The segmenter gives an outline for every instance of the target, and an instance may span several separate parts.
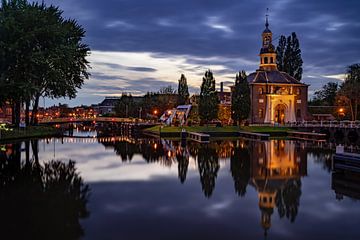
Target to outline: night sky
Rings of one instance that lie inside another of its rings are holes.
[[[221,81],[228,87],[234,80],[236,72],[243,69],[250,73],[258,69],[258,56],[261,45],[261,34],[264,28],[266,8],[269,8],[269,21],[274,40],[273,44],[277,45],[279,36],[296,32],[300,42],[304,64],[303,82],[310,84],[309,95],[329,81],[342,81],[347,65],[360,62],[360,0],[279,0],[275,1],[251,0],[110,0],[104,1],[94,0],[45,0],[46,4],[58,5],[64,12],[64,17],[76,19],[88,32],[84,42],[90,45],[92,52],[88,59],[91,63],[91,77],[79,92],[76,100],[47,100],[46,106],[61,102],[73,105],[98,103],[106,96],[117,96],[124,92],[140,95],[149,91],[156,91],[162,87],[170,85],[177,89],[177,81],[182,73],[186,74],[191,93],[199,93],[203,73],[208,69],[213,70],[218,87]]]

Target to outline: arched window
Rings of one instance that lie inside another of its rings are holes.
[[[301,118],[301,110],[299,109],[297,109],[296,113],[296,117],[299,118]]]
[[[263,117],[264,113],[263,115],[263,109],[259,109],[259,118],[263,118],[264,116]]]
[[[296,93],[298,95],[302,94],[301,93],[301,89],[299,88],[297,88]]]
[[[270,59],[270,63],[274,63],[273,58],[272,56]]]
[[[258,90],[259,95],[260,94],[263,94],[263,88],[260,87]]]
[[[268,57],[264,57],[264,63],[267,64],[268,64]]]

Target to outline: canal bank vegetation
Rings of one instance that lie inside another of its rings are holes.
[[[29,138],[33,138],[51,136],[61,135],[61,130],[53,127],[47,126],[28,126],[30,127],[22,128],[8,128],[10,127],[4,128],[0,128],[0,141],[9,140],[20,139]]]
[[[235,133],[240,131],[244,131],[258,133],[286,133],[291,130],[290,128],[278,126],[277,127],[269,126],[224,126],[220,127],[210,126],[186,126],[182,127],[168,126],[156,126],[149,128],[145,129],[145,131],[156,133],[161,133],[159,132],[168,133],[179,133],[184,129],[189,132],[206,133],[212,132],[225,133]]]

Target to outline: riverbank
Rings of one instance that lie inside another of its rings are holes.
[[[33,126],[24,128],[16,129],[18,128],[5,130],[0,130],[0,141],[12,140],[21,139],[31,138],[57,136],[61,135],[61,130],[58,129],[53,127],[47,126]]]
[[[155,127],[148,128],[143,131],[145,134],[149,134],[164,137],[179,137],[183,128],[188,132],[192,132],[209,134],[212,137],[237,137],[240,131],[256,133],[268,134],[272,137],[283,137],[287,136],[288,131],[291,131],[292,129],[285,127],[277,126],[279,127],[265,126],[225,126],[221,127],[209,126],[187,126],[183,127],[163,126],[153,126]]]

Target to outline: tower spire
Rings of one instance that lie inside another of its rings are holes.
[[[269,9],[268,7],[266,10],[266,21],[265,25],[267,29],[269,26],[268,19],[269,13],[268,15]]]

